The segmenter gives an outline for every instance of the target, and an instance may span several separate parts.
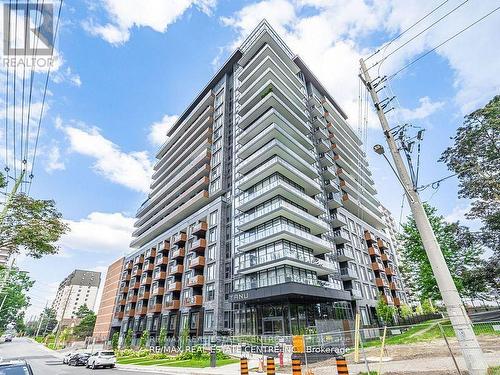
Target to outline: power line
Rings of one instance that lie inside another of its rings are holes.
[[[421,55],[417,58],[413,60],[387,78],[392,79],[401,72],[414,64],[426,56],[442,46],[463,33],[495,12],[500,9],[500,5],[482,17],[478,19],[471,24],[464,28],[447,39],[441,43],[430,50]]]
[[[44,90],[43,94],[41,107],[40,116],[38,120],[37,130],[34,149],[29,177],[28,196],[31,189],[32,183],[34,166],[36,158],[36,154],[38,146],[40,132],[46,97],[50,72],[51,72],[51,65],[49,64],[45,81]],[[61,0],[59,7],[58,12],[55,29],[54,30],[53,43],[55,43],[59,27],[60,17],[63,4],[63,0]],[[54,49],[53,47],[52,54],[53,54]]]
[[[370,69],[375,66],[379,64],[380,64],[379,69],[380,72],[380,67],[383,63],[388,58],[395,53],[414,40],[424,33],[437,24],[464,5],[470,0],[465,0],[457,6],[448,12],[430,25],[421,31],[404,43],[392,51],[391,52],[369,68]]]
[[[391,40],[383,47],[380,48],[373,53],[364,60],[366,61],[374,56],[378,53],[383,49],[385,50],[388,46],[412,29],[422,21],[426,18],[432,14],[448,2],[450,0],[445,0],[440,4],[429,12],[399,34]]]

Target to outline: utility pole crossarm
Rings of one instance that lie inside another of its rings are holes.
[[[414,187],[411,179],[392,133],[382,105],[367,68],[364,60],[360,58],[361,71],[360,78],[369,92],[393,159],[397,175],[406,192],[410,208],[435,277],[451,322],[456,334],[469,374],[474,375],[485,375],[487,371],[487,364],[480,346],[474,333],[471,322],[467,315],[449,270],[418,193]]]

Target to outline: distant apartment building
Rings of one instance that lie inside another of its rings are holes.
[[[8,250],[4,249],[0,249],[0,266],[7,266],[9,261],[10,256],[10,252]]]
[[[110,337],[111,327],[111,323],[113,318],[115,306],[115,302],[121,279],[121,274],[124,262],[124,258],[122,257],[109,266],[107,272],[103,287],[103,291],[97,315],[96,323],[94,329],[93,336],[96,340],[105,341]]]
[[[379,296],[397,307],[401,302],[401,285],[392,247],[380,209],[373,180],[360,139],[347,122],[347,116],[302,60],[289,49],[267,22],[263,21],[230,57],[169,130],[165,143],[158,152],[148,197],[138,210],[131,246],[136,249],[125,260],[111,328],[124,334],[131,330],[136,341],[146,329],[154,341],[163,327],[169,336],[177,336],[186,328],[192,336],[231,334],[293,334],[313,327],[319,332],[350,326],[355,312],[360,311],[364,325],[374,322],[374,310]]]
[[[61,326],[70,326],[77,323],[76,313],[81,306],[85,305],[92,310],[94,309],[100,282],[100,272],[97,272],[77,269],[65,278],[60,284],[54,301],[52,307],[56,312],[56,317]]]

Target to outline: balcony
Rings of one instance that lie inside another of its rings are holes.
[[[388,295],[382,294],[382,296],[381,296],[384,301],[389,305],[393,305],[394,303],[392,297]]]
[[[320,157],[319,162],[320,160],[320,165],[323,167],[327,166],[331,166],[335,165],[333,158],[329,153],[325,152],[326,153],[320,153]]]
[[[169,275],[180,275],[184,272],[184,268],[183,265],[178,264],[180,265],[171,266],[169,270]]]
[[[178,233],[172,237],[172,244],[176,245],[177,244],[183,244],[186,242],[187,238],[187,237],[186,233]]]
[[[189,307],[197,307],[202,306],[203,302],[203,299],[201,295],[195,295],[197,296],[188,297],[184,299],[183,304],[184,306]]]
[[[126,312],[124,313],[130,317],[134,316],[135,314],[135,309],[129,309],[128,311],[124,311]]]
[[[371,233],[367,231],[365,231],[364,236],[365,240],[370,243],[372,242],[376,242],[376,240],[375,236]]]
[[[334,167],[326,166],[324,167],[322,167],[322,173],[325,178],[329,180],[336,180],[337,178],[335,171],[333,168]],[[338,185],[337,188],[338,190]]]
[[[142,316],[147,314],[147,306],[136,306],[135,312],[135,316],[136,315]]]
[[[356,289],[350,289],[351,295],[354,300],[358,300],[363,298],[362,293],[360,290]]]
[[[337,260],[340,262],[344,262],[352,260],[354,260],[354,254],[352,250],[344,247],[345,248],[338,248],[336,252],[337,254]]]
[[[258,272],[273,267],[277,267],[283,265],[290,265],[316,272],[320,276],[332,274],[338,274],[338,270],[337,265],[326,260],[314,257],[312,254],[305,254],[283,249],[264,255],[258,256],[258,257],[252,254],[243,254],[240,260],[238,274],[248,274]]]
[[[137,301],[137,297],[139,297],[135,294],[131,295],[127,295],[127,300],[126,298],[127,303],[136,303]]]
[[[393,298],[393,302],[395,306],[399,306],[401,305],[401,301],[399,297],[393,297],[392,300]]]
[[[380,288],[384,288],[387,287],[387,281],[385,279],[378,277],[376,279],[375,277],[375,282],[376,286]]]
[[[167,265],[169,260],[166,256],[165,256],[160,255],[156,257],[155,262],[155,266]]]
[[[340,268],[340,276],[342,280],[350,280],[357,279],[358,277],[357,273],[354,269],[348,268]]]
[[[369,246],[368,249],[369,255],[374,256],[380,257],[381,255],[379,250],[378,249],[378,248],[371,246]]]
[[[389,283],[389,287],[390,289],[395,291],[396,290],[398,289],[397,286],[396,282],[393,281]]]
[[[156,255],[156,250],[155,248],[151,248],[147,250],[146,250],[145,254],[145,258],[147,259],[154,258]]]
[[[126,284],[125,286],[121,286],[119,289],[119,293],[123,294],[128,292],[129,290],[129,288]]]
[[[309,228],[312,234],[321,234],[327,232],[329,228],[326,222],[319,218],[313,216],[307,212],[281,199],[278,200],[270,205],[253,212],[253,213],[241,216],[239,222],[239,230],[248,230],[274,218],[283,216]]]
[[[165,287],[153,287],[152,286],[151,293],[152,296],[163,295],[165,291],[164,288]]]
[[[170,242],[168,240],[164,240],[166,241],[162,241],[158,246],[158,250],[157,251],[158,253],[161,252],[165,253],[166,252],[170,249]]]
[[[295,202],[301,206],[307,209],[310,214],[316,216],[325,212],[321,204],[313,198],[289,183],[286,180],[279,178],[261,189],[252,193],[240,195],[238,209],[241,211],[246,211],[270,199],[275,196],[280,195]]]
[[[148,260],[144,263],[143,270],[143,272],[148,272],[153,270],[154,268],[154,264]]]
[[[143,285],[147,285],[151,284],[152,280],[152,278],[150,277],[142,277],[140,282],[141,286]]]
[[[136,281],[132,283],[129,286],[129,290],[132,289],[139,289],[140,287],[140,281]]]
[[[114,318],[117,319],[123,319],[124,315],[124,312],[123,311],[119,311],[114,313]]]
[[[134,266],[133,270],[132,268],[131,276],[135,277],[136,276],[140,276],[142,273],[142,269],[141,269],[136,266]]]
[[[182,288],[182,284],[179,280],[178,282],[174,282],[168,283],[166,288],[167,292],[180,292]]]
[[[382,263],[376,262],[372,262],[372,267],[373,271],[384,271],[384,267]]]
[[[345,219],[340,216],[341,215],[335,214],[331,214],[331,223],[334,228],[340,227],[346,225]]]
[[[285,223],[281,223],[270,228],[254,233],[248,232],[241,236],[237,240],[238,251],[247,251],[266,244],[267,243],[276,241],[280,239],[288,240],[312,249],[315,255],[331,252],[332,246],[329,242],[319,237],[317,237],[303,230]]]
[[[150,296],[150,292],[144,288],[141,288],[138,293],[138,299],[141,300],[148,300]]]
[[[126,261],[124,268],[126,270],[131,270],[133,266],[133,261],[131,260],[127,262]]]
[[[158,280],[167,278],[166,277],[166,272],[164,271],[157,271],[155,272],[154,272],[153,276],[153,280]]]
[[[346,243],[350,241],[349,232],[345,230],[337,230],[333,232],[333,238],[336,244],[342,244]]]
[[[126,304],[126,298],[120,298],[118,301],[118,305],[123,306]]]
[[[201,256],[199,256],[190,260],[188,266],[190,268],[196,269],[200,269],[204,267],[205,265],[205,257]]]
[[[327,194],[328,206],[329,209],[335,209],[341,207],[342,205],[341,197],[339,193],[333,193],[333,192]]]
[[[130,272],[126,271],[124,271],[123,273],[122,271],[121,277],[121,281],[125,282],[130,280],[131,276]]]
[[[206,232],[208,228],[208,226],[206,222],[200,222],[194,226],[192,230],[192,234],[198,236],[204,235]]]
[[[389,247],[387,242],[379,238],[378,240],[377,238],[377,243],[380,249],[388,249]]]
[[[166,300],[164,303],[164,309],[169,310],[176,310],[180,308],[180,300],[178,299],[174,299],[172,300]]]
[[[318,151],[323,153],[328,151],[329,149],[330,151],[330,146],[328,142],[326,140],[322,139],[316,139],[314,142],[315,145]]]
[[[187,286],[192,287],[196,287],[205,285],[204,284],[204,276],[200,275],[195,276],[191,277],[190,277],[187,282]]]
[[[198,239],[191,244],[191,250],[197,252],[204,252],[205,249],[207,245],[207,243],[206,239]]]
[[[270,176],[276,172],[301,185],[304,189],[306,194],[311,195],[318,194],[321,190],[320,186],[312,177],[305,174],[281,157],[279,156],[274,156],[263,164],[241,178],[240,178],[238,186],[241,190],[246,190],[265,178]]]
[[[384,262],[386,262],[390,261],[390,259],[387,254],[388,253],[383,253],[382,252],[381,257]]]
[[[185,257],[185,249],[183,248],[176,248],[175,250],[171,251],[170,257],[170,261],[171,260],[181,259]]]
[[[133,264],[135,265],[142,264],[144,260],[144,256],[142,255],[138,256],[137,255],[134,259],[134,260]]]
[[[161,303],[158,303],[154,304],[148,305],[148,313],[161,313],[162,308],[162,304]]]
[[[386,275],[390,276],[394,276],[396,274],[394,269],[391,267],[385,267],[385,271]]]

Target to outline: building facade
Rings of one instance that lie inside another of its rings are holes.
[[[120,284],[122,271],[124,262],[124,258],[122,257],[111,264],[108,268],[105,281],[103,287],[103,291],[98,311],[93,334],[93,338],[99,341],[106,341],[111,335],[111,323],[113,318],[116,298]]]
[[[380,293],[391,304],[398,304],[398,278],[374,185],[360,139],[346,121],[346,115],[300,58],[292,53],[267,22],[263,21],[234,53],[198,95],[169,131],[167,140],[158,152],[149,195],[138,211],[132,247],[136,249],[125,261],[112,325],[124,335],[131,329],[136,340],[147,329],[154,340],[162,328],[172,337],[187,329],[192,336],[227,334],[291,334],[311,329],[322,331],[348,327],[356,310],[361,312],[365,325],[373,322],[376,301]],[[369,249],[377,248],[379,239],[383,245],[383,252],[371,254]]]
[[[76,313],[81,306],[85,305],[92,310],[94,309],[100,282],[100,272],[84,270],[75,270],[63,280],[59,286],[55,299],[52,304],[52,308],[55,310],[57,319],[61,326],[70,326],[77,323]]]

